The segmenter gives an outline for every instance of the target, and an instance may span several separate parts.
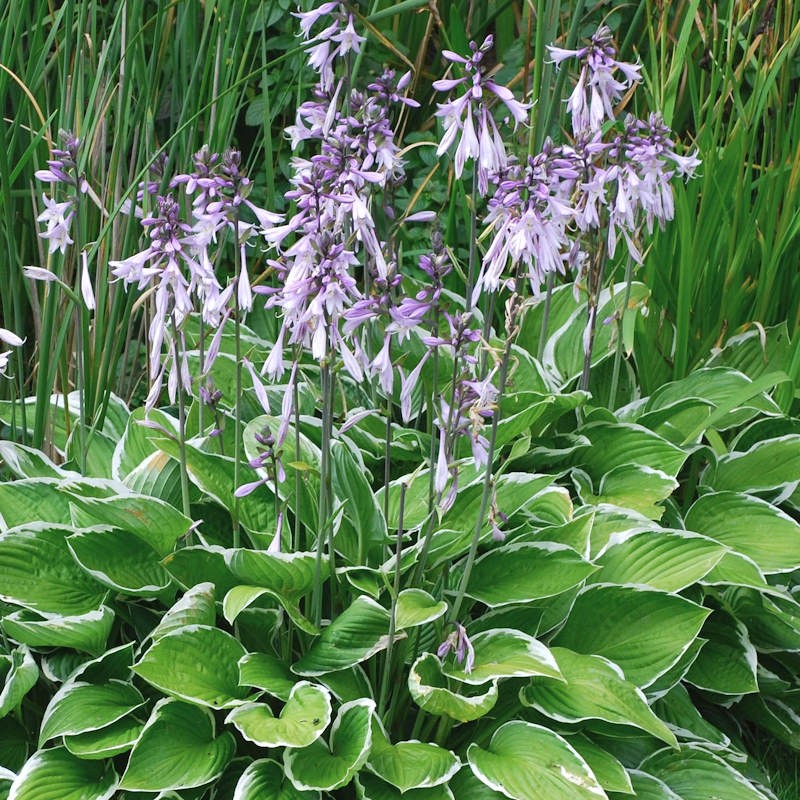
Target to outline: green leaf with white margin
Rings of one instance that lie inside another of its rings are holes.
[[[631,783],[636,800],[683,800],[675,793],[662,781],[653,776],[638,770],[629,770],[628,773],[631,779]],[[620,797],[619,800],[627,800],[627,798]],[[615,794],[614,800],[618,800]]]
[[[155,641],[170,633],[177,631],[190,625],[214,626],[216,619],[214,584],[210,582],[203,582],[196,585],[187,590],[184,594],[164,615],[157,626],[150,634],[151,639]]]
[[[12,782],[8,796],[9,800],[109,800],[117,791],[117,776],[109,762],[88,761],[77,758],[61,747],[38,751],[30,758]]]
[[[532,706],[545,715],[560,722],[579,722],[590,719],[596,719],[615,724],[634,725],[672,746],[676,746],[677,742],[674,735],[664,723],[652,712],[642,691],[624,678],[623,672],[616,664],[600,656],[579,654],[565,648],[554,648],[553,652],[565,681],[536,677],[520,691],[520,698],[524,705]]]
[[[223,614],[226,620],[232,625],[239,615],[262,597],[266,597],[274,600],[281,605],[288,615],[298,628],[306,633],[314,635],[318,632],[314,624],[303,615],[297,602],[271,589],[259,586],[240,585],[232,588],[226,593],[223,602]]]
[[[347,668],[364,661],[387,647],[389,641],[390,613],[378,603],[370,598],[362,595],[358,597],[327,627],[322,632],[303,657],[292,666],[292,671],[301,676],[315,676]],[[396,634],[395,640],[405,637],[405,633]]]
[[[0,483],[0,527],[6,529],[25,527],[32,523],[46,523],[52,525],[69,525],[71,520],[69,506],[69,499],[60,489],[64,483],[64,478],[32,478]]]
[[[349,783],[367,759],[372,741],[371,719],[375,710],[375,703],[370,699],[363,698],[343,704],[340,708],[331,730],[329,748],[321,738],[304,748],[286,748],[283,758],[286,774],[297,789],[306,790],[332,791]]]
[[[749,495],[731,492],[719,492],[703,495],[697,499],[686,514],[685,523],[687,529],[696,531],[720,542],[733,550],[749,557],[767,574],[794,571],[800,563],[800,524],[778,508],[763,500]]]
[[[602,477],[597,495],[582,496],[584,502],[594,505],[605,503],[631,509],[651,519],[659,520],[664,512],[663,501],[670,497],[678,486],[678,482],[671,476],[662,471],[641,464],[622,464],[609,471]]]
[[[492,737],[487,750],[474,743],[469,746],[467,753],[469,764],[476,776],[489,786],[515,800],[596,800],[607,797],[587,763],[565,739],[546,728],[529,722],[513,721],[500,726]]]
[[[178,432],[177,419],[156,408],[149,410],[138,408],[132,411],[128,419],[124,433],[117,442],[111,464],[112,477],[123,482],[131,473],[140,468],[141,464],[154,454],[160,452],[157,446],[152,442],[153,425],[157,425],[177,438]],[[162,456],[162,470],[167,460],[166,456]]]
[[[391,744],[378,717],[372,717],[372,745],[366,764],[369,769],[403,793],[411,789],[427,788],[447,783],[461,767],[461,762],[455,753],[431,743],[424,743],[416,740],[406,741]]]
[[[267,759],[260,759],[250,763],[240,777],[235,789],[232,800],[319,800],[321,794],[317,791],[300,791],[286,778],[283,768],[277,762]]]
[[[104,651],[114,620],[114,611],[106,605],[81,615],[42,617],[34,612],[23,610],[4,617],[0,623],[6,634],[17,642],[34,647],[66,647],[88,653],[93,656],[98,656]]]
[[[248,653],[239,661],[240,685],[258,688],[283,701],[287,701],[293,688],[297,682],[287,664],[282,660],[270,654],[264,653]]]
[[[60,480],[81,478],[80,473],[65,469],[57,465],[40,450],[10,441],[0,441],[0,458],[17,479],[34,478],[52,478]]]
[[[227,549],[216,545],[203,546],[203,545],[180,548],[161,561],[176,581],[187,589],[204,582],[210,582],[214,584],[217,595],[222,596],[240,582],[231,571],[226,562]]]
[[[718,797],[727,800],[768,800],[769,795],[762,792],[751,782],[720,757],[692,743],[681,746],[680,750],[666,749],[660,750],[649,757],[641,764],[640,769],[651,774],[665,783],[683,800],[707,800]]]
[[[562,678],[557,662],[550,650],[535,638],[518,630],[506,628],[493,628],[476,634],[471,639],[475,655],[472,669],[468,672],[458,663],[445,662],[442,669],[444,674],[465,683],[479,685],[491,680],[515,677],[544,676],[557,679]]]
[[[734,586],[758,589],[761,593],[785,596],[785,592],[769,584],[764,574],[752,559],[740,553],[728,550],[717,565],[705,575],[700,582],[705,585],[729,587]]]
[[[3,679],[3,687],[0,693],[0,718],[17,709],[27,693],[37,682],[39,675],[39,669],[30,651],[27,646],[21,645],[6,656],[0,656],[0,675]]]
[[[104,759],[114,757],[130,750],[138,739],[144,725],[132,716],[127,716],[101,729],[64,737],[64,745],[72,754],[84,759]]]
[[[469,596],[493,608],[500,606],[554,596],[578,585],[596,571],[597,567],[584,560],[571,548],[551,542],[517,542],[492,549],[475,561],[466,592]]]
[[[735,695],[754,693],[759,691],[757,679],[757,653],[749,638],[745,625],[721,609],[716,609],[704,624],[701,635],[708,640],[683,679],[696,687],[720,694]]]
[[[687,531],[666,529],[638,531],[633,531],[612,535],[607,545],[594,562],[602,568],[589,579],[591,583],[637,584],[668,592],[679,592],[704,578],[721,560],[727,552],[725,548],[713,540]]]
[[[763,593],[745,588],[729,589],[726,595],[730,609],[734,616],[746,624],[750,639],[757,649],[762,652],[779,652],[783,650],[791,652],[800,652],[800,605],[794,600],[766,597]]]
[[[160,637],[133,667],[134,671],[150,684],[170,695],[184,700],[213,708],[226,708],[240,704],[248,695],[247,689],[239,685],[239,673],[238,662],[247,653],[242,644],[230,634],[214,627],[199,625],[190,625]]]
[[[137,536],[125,530],[114,529],[110,530],[83,530],[67,538],[67,544],[76,562],[100,584],[127,595],[156,598],[167,592],[173,579],[160,562],[158,554]]]
[[[309,745],[321,736],[331,719],[332,710],[330,692],[325,688],[306,681],[301,681],[293,686],[286,703],[278,718],[274,716],[269,706],[261,703],[247,703],[236,708],[227,715],[226,723],[232,723],[246,739],[262,747],[275,747],[288,746],[301,748]]]
[[[437,601],[426,591],[416,588],[409,588],[401,591],[398,596],[395,615],[396,629],[401,630],[422,625],[433,621],[443,615],[447,609],[447,603],[443,601]]]
[[[455,798],[469,798],[469,800],[504,800],[505,795],[491,788],[478,778],[467,763],[454,777],[450,782],[449,786]]]
[[[455,800],[455,795],[448,785],[442,784],[429,788],[411,789],[405,792],[401,792],[396,788],[375,775],[362,770],[356,775],[354,780],[356,791],[356,795],[359,800]],[[483,800],[475,795],[462,794],[457,797],[468,797],[472,800]]]
[[[716,491],[751,492],[777,491],[795,486],[800,480],[800,434],[791,434],[775,438],[762,440],[745,452],[732,452],[719,457],[716,462],[708,467],[702,477],[702,482]]]
[[[74,560],[67,546],[66,537],[74,532],[71,528],[39,524],[31,524],[0,535],[0,599],[40,612],[68,615],[79,615],[97,608],[106,596],[107,590],[90,577]]]
[[[461,694],[447,688],[447,680],[443,673],[441,661],[433,653],[425,653],[416,660],[410,670],[408,681],[409,690],[412,698],[421,708],[431,714],[447,716],[459,722],[469,722],[484,716],[495,706],[498,696],[498,680],[493,680],[487,690],[480,694]]]
[[[578,595],[564,626],[554,638],[553,644],[581,653],[602,655],[623,668],[626,678],[638,686],[645,687],[675,664],[698,635],[709,610],[681,596],[635,586],[595,585],[586,588]]]
[[[111,681],[105,684],[97,685],[81,682],[64,684],[53,696],[44,712],[39,737],[39,747],[54,737],[79,734],[100,729],[120,719],[136,709],[144,705],[145,701],[140,692],[131,684],[120,681]]]
[[[219,777],[236,752],[235,738],[228,731],[215,738],[214,716],[208,710],[179,701],[164,698],[158,702],[131,753],[126,770],[119,784],[121,789],[151,792],[198,787],[206,784]]]
[[[727,749],[731,747],[731,742],[729,737],[713,725],[704,719],[685,685],[681,682],[674,685],[667,693],[653,701],[652,708],[659,718],[669,725],[675,734],[683,739],[701,741],[707,747],[714,745],[716,749]],[[737,716],[740,706],[737,702]]]
[[[73,522],[76,527],[90,527],[94,525],[106,525],[128,531],[153,549],[161,559],[172,552],[177,541],[186,535],[193,527],[194,522],[165,501],[147,495],[123,494],[103,498],[89,497],[81,497],[71,493],[70,501],[74,507],[73,514]]]
[[[568,742],[586,762],[605,791],[622,793],[630,795],[634,793],[628,772],[619,761],[606,750],[583,734],[577,734],[568,737]]]
[[[266,593],[280,602],[295,622],[308,633],[316,633],[315,628],[300,612],[298,603],[301,597],[313,590],[316,572],[316,554],[303,552],[275,553],[238,548],[226,551],[225,558],[229,568],[245,587],[234,587],[230,598],[226,596],[224,605],[226,617],[229,621],[258,597]],[[323,574],[327,575],[327,556],[322,561],[321,567]]]

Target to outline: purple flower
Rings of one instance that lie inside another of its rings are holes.
[[[74,213],[72,200],[59,203],[42,193],[42,199],[46,209],[37,217],[37,221],[46,223],[46,230],[38,235],[48,241],[48,249],[51,254],[58,251],[64,254],[68,245],[75,243],[68,233]]]
[[[449,634],[445,640],[440,644],[437,650],[437,656],[441,659],[445,658],[451,650],[454,652],[455,659],[458,664],[463,664],[463,671],[468,674],[471,673],[474,666],[475,656],[474,648],[464,626],[458,623],[454,623],[455,630]]]
[[[4,328],[0,327],[0,342],[13,347],[23,346],[24,340],[12,332]],[[10,351],[0,352],[0,377],[5,375],[9,359],[11,354]]]

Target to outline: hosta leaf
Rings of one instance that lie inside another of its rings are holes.
[[[318,791],[300,791],[285,776],[283,768],[277,762],[267,759],[259,759],[249,764],[239,779],[232,800],[319,800],[320,795]]]
[[[677,743],[675,737],[663,722],[652,712],[642,691],[625,679],[621,669],[606,659],[596,655],[583,655],[564,648],[554,648],[553,652],[565,681],[557,681],[545,678],[533,678],[528,686],[521,691],[521,698],[524,704],[531,705],[544,714],[560,722],[578,722],[589,719],[599,719],[610,723],[636,726],[674,747]]]
[[[570,547],[549,542],[542,543],[520,542],[495,548],[475,561],[467,589],[468,595],[492,607],[534,600],[559,594],[579,584],[596,570],[595,566],[585,561]]]
[[[705,575],[701,582],[708,585],[729,586],[736,586],[754,588],[764,593],[782,593],[768,583],[764,574],[751,558],[733,551],[727,551],[718,564]]]
[[[669,788],[667,784],[651,775],[638,770],[630,770],[629,773],[631,780],[632,787],[635,793],[634,795],[637,800],[683,800]]]
[[[646,686],[676,663],[698,635],[709,610],[680,596],[634,586],[597,585],[588,587],[579,594],[564,626],[552,642],[580,653],[603,655],[623,668],[626,678],[638,686]]]
[[[27,761],[12,783],[9,794],[9,800],[107,800],[115,794],[117,786],[117,777],[109,763],[77,759],[63,747],[38,751]]]
[[[303,657],[292,666],[292,671],[299,675],[314,676],[347,668],[364,661],[387,647],[389,639],[390,615],[388,611],[369,597],[359,596],[327,627],[322,632]],[[402,638],[406,634],[400,633],[395,638]]]
[[[665,510],[660,504],[670,496],[678,486],[678,482],[671,476],[659,470],[641,464],[622,464],[607,472],[601,479],[597,496],[582,496],[583,501],[595,505],[604,503],[632,509],[650,519],[659,520]]]
[[[246,651],[240,642],[229,634],[216,628],[199,625],[190,625],[167,634],[156,641],[133,668],[135,672],[152,685],[175,697],[214,708],[224,708],[239,704],[248,694],[247,690],[239,685],[239,674],[238,663]]]
[[[0,535],[0,599],[40,612],[70,615],[79,615],[97,608],[105,597],[107,590],[86,574],[74,560],[67,546],[65,537],[73,532],[71,528],[42,525],[29,525]]]
[[[701,580],[726,554],[725,548],[711,539],[683,531],[662,529],[655,531],[642,531],[623,537],[613,536],[608,546],[595,561],[601,568],[590,580],[594,583],[640,584],[668,592],[677,592]]]
[[[586,762],[603,788],[608,792],[618,792],[626,794],[633,794],[633,790],[628,772],[619,761],[606,750],[581,733],[568,738],[568,742]]]
[[[101,584],[124,594],[146,597],[157,597],[166,591],[172,582],[171,576],[161,564],[155,551],[138,537],[124,530],[92,530],[82,531],[69,537],[67,541],[68,546],[78,564],[90,575]]]
[[[68,679],[74,681],[80,680],[87,683],[104,683],[112,680],[129,681],[132,676],[131,668],[134,660],[133,654],[134,650],[133,641],[107,650],[97,658],[83,661],[74,671],[69,674]]]
[[[132,716],[127,716],[109,725],[97,730],[64,737],[64,745],[72,754],[84,759],[103,759],[113,757],[129,751],[138,739],[144,726]]]
[[[730,491],[747,493],[782,489],[797,484],[800,480],[800,435],[794,434],[761,441],[745,452],[733,452],[719,457],[714,465],[710,466],[703,475],[703,482],[717,491]]]
[[[155,408],[148,411],[143,408],[137,408],[132,411],[128,419],[124,433],[117,443],[112,461],[111,468],[113,477],[119,480],[124,480],[126,476],[139,467],[145,459],[158,452],[158,448],[151,439],[153,429],[142,422],[154,423],[177,437],[178,429],[177,420],[159,409]]]
[[[81,682],[64,684],[53,696],[44,713],[39,738],[39,747],[53,737],[78,734],[100,729],[122,718],[132,711],[144,705],[145,701],[140,692],[130,684],[119,681],[112,681],[106,684],[96,685]]]
[[[679,750],[665,749],[657,752],[645,760],[641,765],[641,770],[651,774],[665,783],[683,800],[709,800],[709,798],[718,797],[728,800],[767,800],[768,796],[720,757],[705,750],[694,744],[685,744]]]
[[[776,698],[762,695],[748,695],[736,704],[737,713],[757,725],[771,736],[783,742],[796,750],[800,748],[800,714],[789,705]]]
[[[444,674],[465,683],[478,685],[494,679],[514,677],[525,677],[537,675],[560,679],[561,673],[554,657],[550,650],[536,639],[520,631],[511,629],[494,628],[474,635],[471,640],[475,653],[474,663],[469,673],[458,663],[445,663],[442,670]]]
[[[284,765],[286,773],[297,789],[331,791],[349,783],[367,759],[372,741],[371,719],[376,706],[371,699],[363,698],[342,705],[332,726],[329,747],[320,738],[302,749],[289,747],[284,752]]]
[[[170,633],[191,625],[214,626],[216,619],[214,584],[209,582],[204,582],[196,585],[189,589],[185,593],[164,615],[155,629],[150,633],[150,637],[155,641]]]
[[[653,710],[662,720],[668,724],[677,735],[684,739],[703,740],[706,745],[712,744],[724,748],[730,747],[730,738],[703,718],[684,684],[678,682],[670,691],[653,702]],[[739,707],[737,703],[737,714]]]
[[[81,615],[41,617],[33,612],[25,611],[15,612],[2,619],[2,627],[8,636],[18,642],[34,647],[63,647],[77,650],[96,656],[103,652],[114,621],[114,611],[106,605]]]
[[[12,716],[10,715],[0,719],[0,763],[15,772],[20,770],[28,758],[30,745],[30,733]]]
[[[439,659],[431,653],[426,653],[417,659],[411,667],[408,680],[409,690],[413,700],[423,709],[431,714],[447,716],[460,722],[469,722],[484,716],[495,706],[498,696],[498,681],[494,680],[483,693],[466,695],[449,689]]]
[[[188,589],[203,582],[210,582],[214,584],[218,596],[222,596],[240,582],[231,571],[226,562],[226,555],[229,551],[220,546],[206,546],[184,547],[166,557],[162,562],[173,577],[184,587]]]
[[[596,483],[615,468],[632,464],[644,466],[661,472],[673,478],[677,475],[689,453],[642,426],[627,423],[595,422],[584,426],[579,432],[590,439],[591,445],[579,454],[579,462]]]
[[[461,763],[457,756],[452,752],[432,743],[423,743],[415,740],[399,742],[394,745],[390,743],[380,722],[373,717],[372,745],[367,762],[367,767],[384,780],[399,789],[401,793],[414,789],[431,787],[446,783],[461,767]]]
[[[749,639],[745,625],[721,610],[715,610],[704,624],[701,635],[708,640],[686,674],[685,680],[692,685],[720,694],[740,695],[758,691],[757,674],[757,656],[756,651]]]
[[[401,591],[398,596],[396,607],[396,629],[400,630],[426,624],[442,616],[447,611],[447,603],[443,601],[437,601],[428,593],[421,589],[409,588]]]
[[[473,743],[468,748],[467,755],[471,769],[485,784],[515,800],[597,800],[607,796],[586,762],[565,739],[544,727],[521,721],[512,721],[501,726],[493,735],[487,750]]]
[[[365,697],[372,698],[372,687],[361,665],[357,665],[343,670],[326,673],[316,678],[320,683],[327,687],[339,702],[343,703]]]
[[[31,478],[80,479],[80,474],[58,466],[40,450],[10,441],[0,441],[0,458],[17,479]]]
[[[13,650],[9,656],[0,656],[0,677],[3,681],[3,686],[0,692],[0,719],[10,712],[18,708],[22,700],[28,692],[37,682],[39,675],[39,669],[27,646],[23,645]]]
[[[440,784],[434,787],[408,790],[402,793],[396,788],[375,775],[362,770],[355,777],[356,796],[361,800],[455,800],[455,796],[452,790],[445,784]],[[468,797],[472,800],[482,800],[480,796],[463,794],[457,797]]]
[[[285,610],[294,623],[303,631],[312,635],[318,632],[314,624],[303,615],[298,604],[285,595],[281,595],[274,590],[259,586],[240,585],[234,587],[227,592],[223,601],[223,614],[226,620],[232,624],[240,614],[261,598],[265,597],[278,602]]]
[[[231,711],[226,719],[236,727],[245,738],[261,747],[272,747],[289,746],[302,748],[309,745],[321,736],[331,719],[331,701],[330,694],[326,688],[303,681],[293,686],[288,699],[278,718],[274,717],[269,706],[259,703],[247,703]]]
[[[749,557],[766,573],[793,571],[800,565],[800,524],[776,507],[756,497],[732,492],[719,492],[700,496],[686,514],[685,522],[687,529],[699,532]]]
[[[228,731],[215,738],[214,719],[210,712],[200,707],[169,699],[163,699],[157,703],[152,713],[131,753],[126,770],[120,782],[120,788],[128,790],[154,792],[165,790],[190,788],[207,784],[219,776],[235,753],[236,745],[233,737]]]
[[[269,694],[285,702],[287,701],[293,688],[297,682],[295,677],[284,661],[272,655],[265,653],[248,653],[239,661],[240,685],[253,687],[264,690]]]
[[[193,522],[174,507],[160,499],[145,495],[128,494],[102,498],[82,497],[71,494],[70,501],[77,510],[73,513],[75,526],[84,527],[101,524],[128,531],[150,547],[162,558],[171,553],[177,541],[191,530]]]
[[[767,597],[760,593],[750,589],[732,589],[727,592],[730,599],[730,608],[735,617],[746,624],[750,639],[758,650],[764,652],[779,652],[783,650],[791,652],[800,652],[800,605],[793,601]]]
[[[32,478],[9,482],[0,482],[0,523],[6,529],[27,526],[31,523],[48,523],[52,525],[69,525],[71,520],[69,506],[69,498],[59,489],[64,483],[64,478]]]
[[[460,800],[460,798],[469,798],[469,800],[502,800],[508,796],[492,789],[479,779],[467,764],[454,777],[449,784],[454,797]]]

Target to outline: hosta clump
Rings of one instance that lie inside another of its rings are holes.
[[[796,745],[796,655],[800,626],[794,574],[799,567],[800,425],[780,389],[782,374],[747,374],[751,356],[733,345],[718,363],[611,411],[574,386],[588,360],[600,385],[613,332],[603,325],[586,349],[586,306],[568,285],[550,287],[545,327],[538,293],[550,276],[611,255],[608,234],[617,226],[631,246],[653,222],[669,218],[666,195],[642,190],[636,215],[622,220],[619,193],[593,231],[604,249],[580,256],[588,223],[586,173],[633,185],[623,150],[653,136],[674,153],[659,119],[624,122],[613,144],[596,137],[627,86],[610,76],[618,66],[605,29],[585,49],[552,54],[590,60],[577,85],[599,94],[593,103],[572,95],[574,139],[512,164],[514,142],[496,143],[504,107],[522,124],[526,107],[483,71],[491,40],[445,57],[473,76],[438,83],[468,93],[443,107],[443,153],[460,132],[453,176],[474,162],[473,223],[481,193],[490,190],[486,252],[470,286],[459,284],[460,250],[438,230],[412,270],[398,243],[411,216],[392,206],[403,190],[403,164],[393,125],[411,80],[386,73],[362,90],[350,79],[363,41],[349,5],[331,2],[299,15],[319,84],[289,133],[296,151],[285,223],[253,203],[236,153],[201,150],[144,222],[152,241],[136,255],[114,262],[120,278],[154,288],[149,403],[131,411],[115,396],[89,441],[80,471],[61,457],[81,408],[76,397],[53,396],[55,460],[21,443],[1,442],[0,453],[13,479],[0,484],[0,595],[4,638],[0,655],[0,790],[15,800],[99,798],[154,796],[196,798],[519,798],[768,798],[763,778],[747,757],[744,732],[752,724]],[[647,301],[646,288],[632,281],[605,287],[597,272],[592,311],[601,321]],[[251,303],[250,274],[256,232],[266,252],[266,312]],[[215,275],[225,236],[233,246],[232,282]],[[166,374],[180,412],[157,407]],[[466,256],[477,267],[477,242]]]

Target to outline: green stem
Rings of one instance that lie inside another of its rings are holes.
[[[186,453],[186,422],[185,399],[183,389],[179,380],[178,393],[179,427],[178,436],[182,506],[184,516],[191,518],[190,507],[188,475]],[[173,313],[171,317],[173,340],[173,355],[174,363],[173,368],[180,372],[181,367],[179,345],[179,330]]]
[[[609,409],[614,410],[616,403],[616,399],[622,353],[624,348],[623,335],[623,321],[630,299],[631,292],[633,260],[629,255],[626,266],[625,279],[626,285],[624,299],[622,306],[617,316],[617,338],[609,398]]]
[[[465,300],[465,306],[467,313],[472,309],[472,296],[476,278],[475,274],[477,261],[477,205],[478,171],[477,164],[473,164],[472,186],[469,243],[469,250],[468,273],[467,288]]]
[[[322,562],[329,522],[328,518],[331,512],[331,489],[330,456],[333,403],[332,392],[333,384],[329,356],[326,357],[321,366],[322,402],[322,433],[320,463],[320,486],[318,510],[318,526],[316,548],[315,575],[312,599],[315,626],[319,627],[322,619]],[[329,556],[331,580],[335,580],[335,570],[333,548],[333,529],[332,522],[329,537]]]
[[[588,391],[589,387],[591,368],[591,362],[594,345],[597,312],[607,258],[605,247],[601,247],[597,254],[597,265],[590,268],[588,286],[587,324],[588,334],[584,351],[584,361],[580,384],[580,390]]]
[[[242,432],[241,407],[242,387],[241,330],[241,311],[238,301],[238,283],[241,279],[241,255],[239,243],[239,220],[237,214],[234,219],[234,265],[237,283],[237,289],[234,293],[235,334],[236,386],[236,396],[234,400],[234,489],[238,488],[240,483]],[[235,549],[240,546],[239,499],[234,492],[231,512],[232,520],[232,544]]]
[[[543,356],[547,334],[552,297],[552,292],[554,287],[555,275],[554,271],[547,274],[548,275],[541,327],[540,331],[540,335],[537,352],[537,360],[541,363]]]

